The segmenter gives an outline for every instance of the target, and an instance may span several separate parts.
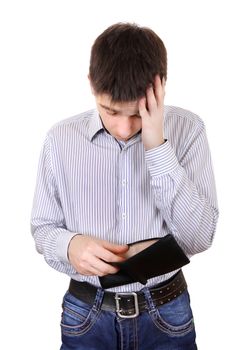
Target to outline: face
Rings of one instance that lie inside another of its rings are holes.
[[[111,101],[110,96],[105,94],[95,95],[96,102],[99,113],[103,123],[105,127],[112,136],[121,141],[127,141],[141,130],[142,126],[142,121],[139,115],[138,106],[138,101],[126,102],[119,102],[115,103]]]

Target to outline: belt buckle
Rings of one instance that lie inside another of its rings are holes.
[[[117,315],[122,318],[134,318],[138,316],[139,314],[138,298],[137,293],[133,292],[129,293],[130,292],[117,292],[115,295],[116,309]],[[133,314],[129,315],[123,315],[122,313],[122,309],[120,309],[120,302],[122,296],[132,296],[134,299],[134,307],[135,311]]]

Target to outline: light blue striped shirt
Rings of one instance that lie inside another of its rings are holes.
[[[68,244],[74,235],[80,233],[107,240],[114,243],[124,244],[154,237],[161,237],[169,233],[173,234],[178,243],[189,257],[210,247],[214,236],[218,215],[218,210],[215,185],[209,148],[203,121],[196,115],[179,107],[166,106],[164,110],[165,119],[164,128],[165,144],[145,152],[141,138],[141,133],[135,135],[128,142],[119,142],[104,129],[97,110],[91,110],[60,122],[51,128],[46,137],[39,161],[37,183],[34,198],[31,222],[32,231],[38,252],[42,254],[49,265],[59,271],[67,274],[74,279],[99,285],[98,276],[85,276],[78,274],[68,261],[67,252]],[[144,287],[139,282],[128,285],[114,288],[113,291],[135,291]],[[150,279],[147,285],[151,286],[171,277],[175,272]]]

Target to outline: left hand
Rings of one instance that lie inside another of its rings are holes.
[[[146,150],[152,149],[157,147],[164,143],[163,126],[164,121],[163,110],[164,106],[165,86],[165,79],[161,82],[159,75],[156,75],[154,83],[154,90],[153,86],[149,87],[146,92],[146,97],[141,98],[139,101],[139,112],[142,119],[142,141]]]

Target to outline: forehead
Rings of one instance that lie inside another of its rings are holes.
[[[125,113],[137,114],[138,112],[138,100],[134,101],[124,102],[114,102],[112,101],[110,96],[105,94],[100,95],[96,96],[97,103],[102,107],[114,112]]]

